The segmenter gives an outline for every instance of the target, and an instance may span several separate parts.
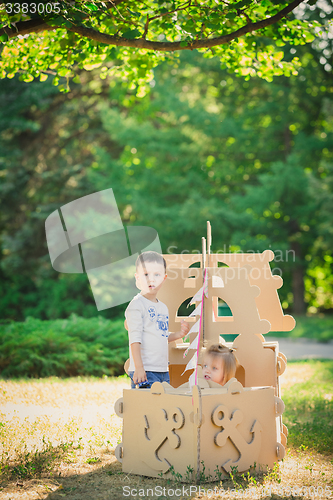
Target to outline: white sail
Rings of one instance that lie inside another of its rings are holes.
[[[199,339],[199,335],[197,335],[190,345],[185,351],[183,356],[184,358],[187,354],[189,350],[193,349],[197,350],[198,346]]]
[[[197,315],[201,315],[202,305],[202,304],[201,302],[189,316],[190,317],[196,316]]]
[[[187,364],[185,368],[185,369],[181,375],[182,375],[187,371],[192,369],[196,369],[198,356],[196,351],[193,356]]]

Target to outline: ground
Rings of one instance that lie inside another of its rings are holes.
[[[190,484],[178,482],[176,476],[169,480],[145,478],[122,473],[120,464],[114,456],[114,448],[121,439],[121,419],[115,415],[113,408],[116,400],[122,396],[123,388],[130,388],[127,377],[118,378],[90,379],[79,378],[62,380],[57,378],[25,381],[0,381],[1,424],[0,429],[3,474],[0,495],[1,500],[35,500],[39,499],[58,500],[65,498],[72,500],[104,500],[126,498],[164,499],[175,498],[273,498],[328,498],[332,488],[333,458],[331,454],[322,454],[302,446],[288,448],[286,457],[281,464],[268,474],[244,477],[236,473],[222,482],[200,484],[201,492],[193,480]],[[304,362],[291,364],[281,378],[282,392],[290,387],[313,377],[313,366]]]

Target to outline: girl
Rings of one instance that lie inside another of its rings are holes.
[[[235,356],[233,350],[221,344],[216,344],[209,347],[204,355],[203,368],[203,376],[206,380],[210,380],[224,386],[231,378],[235,377],[236,369],[238,364]]]

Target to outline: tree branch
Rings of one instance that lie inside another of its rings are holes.
[[[50,26],[41,19],[33,19],[26,21],[20,21],[15,23],[16,29],[9,28],[7,27],[0,29],[0,36],[5,33],[6,33],[10,39],[19,35],[26,35],[32,33],[38,33],[44,31],[49,31],[54,30],[58,28],[57,26]]]
[[[114,7],[118,5],[124,1],[125,0],[108,0],[104,3],[111,4],[112,7]]]
[[[199,48],[209,48],[227,43],[250,32],[256,31],[271,25],[279,21],[299,5],[304,0],[293,0],[289,5],[273,16],[255,23],[249,23],[234,32],[214,38],[201,40],[194,40],[186,46],[181,46],[182,41],[176,42],[167,42],[151,41],[141,38],[128,40],[122,37],[114,36],[98,32],[90,28],[72,26],[68,31],[72,31],[84,37],[92,39],[104,44],[128,47],[139,48],[164,52],[171,52],[181,50],[191,50]]]
[[[289,5],[273,16],[254,23],[249,23],[234,32],[224,35],[218,37],[198,40],[194,40],[184,47],[181,41],[173,42],[150,41],[143,38],[130,39],[98,32],[94,29],[80,26],[73,26],[67,30],[75,33],[85,38],[109,45],[137,48],[166,52],[170,52],[182,50],[191,50],[199,48],[208,48],[229,43],[229,42],[246,34],[269,26],[278,22],[298,6],[304,0],[293,0]],[[31,33],[36,33],[58,29],[58,26],[50,26],[42,20],[31,20],[23,22],[16,23],[16,29],[4,28],[0,30],[0,35],[6,33],[10,38]],[[121,3],[119,1],[114,3]]]

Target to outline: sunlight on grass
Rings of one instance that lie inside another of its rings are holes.
[[[289,371],[290,383],[288,384],[283,380],[282,390],[283,398],[286,408],[284,414],[283,419],[289,430],[288,444],[297,447],[303,446],[307,449],[323,453],[332,453],[333,447],[333,361],[313,361],[291,364],[287,369],[287,374]]]
[[[3,470],[7,465],[7,469],[17,460],[21,461],[28,456],[29,460],[37,450],[42,451],[47,455],[53,448],[56,459],[61,451],[66,460],[78,459],[87,460],[87,455],[110,452],[121,439],[121,432],[122,420],[114,412],[114,403],[121,396],[124,388],[129,388],[128,377],[98,379],[92,378],[80,378],[61,380],[56,378],[36,380],[12,381],[0,381],[0,454]]]

